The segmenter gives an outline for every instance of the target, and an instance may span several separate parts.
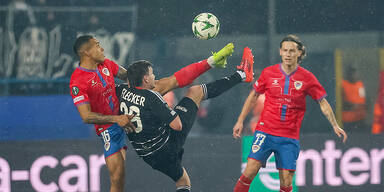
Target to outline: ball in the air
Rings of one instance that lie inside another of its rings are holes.
[[[192,30],[195,36],[200,39],[211,39],[217,36],[219,32],[220,26],[219,20],[218,20],[216,16],[210,13],[201,13],[194,18],[192,25]]]

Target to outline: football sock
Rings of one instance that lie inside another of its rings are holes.
[[[253,180],[251,180],[243,175],[241,175],[241,176],[238,180],[235,187],[234,188],[234,192],[248,192],[250,187],[250,185],[252,181]]]
[[[292,192],[293,189],[292,186],[288,186],[284,187],[281,186],[280,188],[280,192]]]
[[[193,63],[185,67],[174,73],[174,77],[175,76],[177,81],[180,88],[183,87],[184,87],[190,84],[199,76],[211,68],[206,59],[206,60],[201,61],[196,63]]]
[[[190,191],[191,187],[189,186],[181,186],[177,188],[176,191],[177,192],[190,192],[191,190]]]
[[[204,99],[214,98],[215,97],[221,94],[234,86],[239,83],[242,82],[242,78],[239,72],[237,72],[232,75],[228,77],[225,77],[223,78],[207,84],[203,84],[201,85],[203,89],[204,95]]]
[[[212,56],[210,56],[207,60],[207,62],[210,66],[211,67],[213,68],[215,63],[214,57]]]
[[[237,74],[238,72],[241,77],[244,82],[246,78],[246,73],[243,71],[237,71]]]

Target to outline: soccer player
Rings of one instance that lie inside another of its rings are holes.
[[[204,100],[215,97],[219,95],[242,81],[250,82],[250,75],[253,75],[252,68],[244,67],[247,65],[241,65],[239,70],[232,75],[208,84],[196,85],[189,88],[186,94],[176,106],[172,110],[167,104],[161,95],[162,93],[157,87],[155,77],[151,63],[143,60],[132,63],[127,69],[128,73],[128,78],[130,86],[124,84],[117,86],[117,93],[120,103],[120,114],[126,114],[135,115],[132,121],[136,127],[135,131],[126,133],[136,153],[148,164],[154,169],[159,171],[168,176],[176,183],[176,192],[186,192],[190,191],[191,183],[188,174],[182,164],[182,159],[184,151],[183,146],[195,120],[200,103]],[[181,75],[176,71],[174,80],[170,80],[166,78],[158,81],[167,81],[171,84],[183,84],[185,76]],[[243,58],[243,63],[253,63],[253,57],[250,53],[247,58]],[[173,86],[176,88],[181,86]]]
[[[234,187],[234,192],[244,192],[248,191],[251,183],[261,167],[265,167],[267,159],[273,151],[276,161],[276,166],[279,170],[280,184],[280,192],[288,192],[292,191],[292,181],[296,167],[296,163],[299,153],[299,133],[301,124],[305,111],[305,97],[308,95],[319,103],[322,112],[329,121],[338,137],[343,136],[343,142],[347,141],[347,135],[344,130],[339,127],[331,107],[325,98],[327,93],[312,73],[299,66],[304,58],[306,54],[304,45],[298,37],[293,35],[288,35],[281,40],[280,45],[280,55],[282,59],[281,63],[265,68],[262,72],[259,78],[254,84],[253,88],[245,102],[237,121],[233,128],[233,137],[240,138],[243,127],[243,121],[252,108],[254,103],[260,94],[265,94],[265,102],[263,111],[257,125],[253,141],[246,168]]]
[[[80,58],[80,66],[76,68],[71,77],[70,84],[71,95],[83,121],[87,123],[95,125],[96,134],[102,138],[104,150],[105,161],[109,172],[111,184],[110,192],[122,192],[124,187],[124,177],[126,149],[125,133],[121,127],[131,132],[135,127],[131,122],[132,116],[126,115],[119,115],[119,104],[115,87],[114,77],[125,80],[127,79],[127,71],[122,67],[118,65],[114,62],[105,58],[103,49],[100,45],[97,39],[89,35],[85,35],[77,38],[74,45],[74,51]],[[185,86],[193,82],[194,79],[212,67],[225,67],[226,63],[226,59],[233,51],[233,44],[229,44],[206,60],[186,66],[174,75],[156,83],[156,90],[164,94],[176,86]],[[176,78],[180,79],[176,84]]]
[[[108,170],[109,170],[111,185],[110,192],[116,192],[123,191],[124,181],[124,168],[125,150],[126,146],[124,132],[120,127],[126,126],[127,129],[134,127],[130,121],[133,116],[123,115],[118,115],[118,100],[116,96],[114,77],[125,79],[127,74],[125,69],[112,61],[105,58],[103,49],[100,45],[97,39],[89,35],[85,35],[77,38],[74,44],[74,51],[80,58],[80,66],[76,68],[71,77],[70,84],[70,88],[73,101],[77,108],[84,123],[94,124],[97,135],[102,137],[104,146],[104,154]]]

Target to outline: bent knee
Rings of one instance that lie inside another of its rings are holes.
[[[249,158],[246,167],[243,173],[247,178],[253,179],[255,177],[262,166],[262,163],[260,161],[253,159]]]
[[[198,96],[203,95],[203,91],[201,86],[199,85],[195,85],[189,88],[187,93],[186,96],[196,96],[194,97]]]
[[[198,106],[200,104],[204,97],[203,89],[202,88],[200,85],[195,85],[189,88],[187,93],[186,96],[187,97],[191,98]]]

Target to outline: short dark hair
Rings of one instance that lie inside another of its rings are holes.
[[[302,51],[302,53],[300,57],[299,55],[298,62],[299,64],[303,62],[301,61],[305,58],[307,54],[306,53],[306,48],[303,44],[303,43],[296,35],[290,34],[286,36],[285,36],[280,43],[280,49],[282,46],[283,42],[289,41],[291,42],[295,42],[297,44],[297,48]]]
[[[149,67],[152,67],[152,65],[149,61],[143,60],[139,60],[129,65],[129,66],[127,69],[127,74],[130,86],[133,87],[137,87],[142,85],[142,81],[143,77],[149,73]]]
[[[73,49],[76,55],[79,55],[78,50],[79,52],[79,50],[82,46],[90,41],[90,39],[91,39],[95,38],[91,35],[81,35],[83,36],[79,36],[76,40],[73,46]]]

